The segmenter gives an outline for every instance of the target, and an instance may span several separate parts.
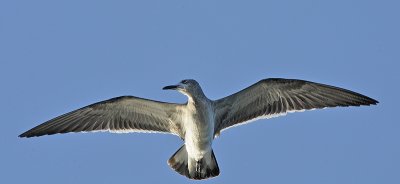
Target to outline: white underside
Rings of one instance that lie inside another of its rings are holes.
[[[178,135],[173,133],[167,132],[156,131],[142,130],[136,130],[128,129],[120,130],[116,130],[104,129],[106,130],[102,130],[86,131],[82,131],[78,133],[88,133],[105,132],[116,133],[120,134],[129,133],[152,133],[169,134]]]
[[[288,114],[289,113],[299,112],[303,112],[306,111],[306,110],[302,109],[304,110],[294,110],[281,113],[272,114],[268,115],[261,116],[251,119],[247,121],[246,121],[236,124],[233,125],[225,128],[221,130],[221,132],[231,128],[234,127],[235,127],[243,125],[256,121],[256,120],[265,119],[276,118],[274,117],[284,116]],[[311,111],[317,109],[315,108],[311,109],[308,109],[307,111]],[[320,109],[324,109],[326,108],[322,108]]]
[[[85,131],[81,131],[81,133],[89,133],[102,132],[119,133],[156,133],[167,134],[171,134],[179,136],[179,135],[176,134],[171,132],[164,132],[160,131],[146,130],[130,129],[111,130],[109,127],[109,123],[108,121],[106,128],[106,129],[101,130]]]
[[[187,152],[189,157],[198,160],[202,159],[205,155],[210,153],[213,138],[214,126],[214,115],[212,111],[210,105],[209,108],[205,109],[209,112],[207,113],[208,117],[204,118],[206,122],[201,122],[201,120],[197,120],[193,118],[192,114],[195,112],[191,112],[191,108],[188,108],[186,112],[182,113],[184,114],[183,119],[185,131],[185,143]]]

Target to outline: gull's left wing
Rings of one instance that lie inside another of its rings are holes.
[[[262,80],[251,86],[230,96],[215,101],[216,120],[215,129],[215,134],[218,135],[223,130],[230,127],[240,125],[259,118],[269,118],[284,115],[289,112],[294,112],[315,109],[319,109],[327,107],[335,107],[339,106],[344,107],[350,106],[375,105],[379,102],[368,97],[352,91],[332,86],[301,80],[272,78]]]

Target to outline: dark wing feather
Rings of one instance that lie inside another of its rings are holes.
[[[260,81],[253,85],[237,93],[215,101],[216,113],[216,120],[215,133],[217,134],[222,130],[229,127],[239,125],[247,122],[256,118],[268,118],[286,114],[288,112],[292,112],[329,107],[335,107],[339,106],[344,107],[350,106],[373,105],[379,103],[376,100],[352,91],[332,86],[302,80],[290,79],[284,79],[273,78]]]
[[[55,134],[59,133],[78,132],[107,131],[116,133],[133,132],[148,132],[171,133],[180,136],[180,124],[174,117],[180,105],[149,100],[131,96],[123,96],[99,102],[62,115],[37,126],[19,136],[20,137],[30,137]]]

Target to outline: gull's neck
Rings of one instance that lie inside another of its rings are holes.
[[[202,91],[199,91],[198,93],[194,95],[186,94],[185,94],[188,98],[188,105],[190,106],[194,106],[194,107],[198,106],[202,106],[207,104],[209,101],[209,100],[204,94]]]

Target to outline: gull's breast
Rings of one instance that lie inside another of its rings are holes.
[[[214,115],[212,110],[208,107],[202,110],[200,109],[189,110],[183,114],[185,114],[184,118],[185,130],[185,143],[187,151],[189,156],[194,158],[198,160],[202,158],[207,153],[211,150],[211,146],[213,138],[214,126]]]

